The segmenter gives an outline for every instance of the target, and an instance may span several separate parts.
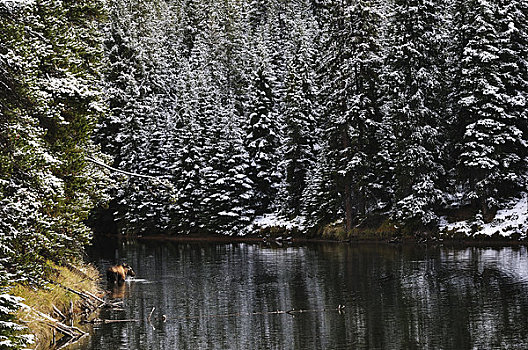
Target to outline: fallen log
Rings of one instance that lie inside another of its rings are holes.
[[[194,316],[187,316],[175,318],[168,318],[165,314],[161,315],[161,318],[153,317],[152,316],[155,310],[155,307],[152,308],[146,320],[152,326],[151,320],[160,320],[165,323],[168,320],[173,320],[209,318],[236,317],[241,316],[264,315],[281,315],[279,314],[289,315],[293,317],[298,314],[309,313],[319,313],[336,311],[340,314],[344,314],[345,305],[339,305],[335,308],[311,309],[294,309],[284,310],[266,311],[242,313],[217,314]],[[139,319],[99,319],[97,318],[90,321],[84,321],[85,323],[98,324],[107,324],[133,322],[143,322]]]
[[[57,315],[61,317],[62,321],[65,321],[67,319],[65,315],[54,305],[52,305],[53,310]]]
[[[74,273],[79,276],[83,278],[83,280],[86,280],[95,281],[95,279],[89,276],[83,271],[81,270],[77,267],[70,263],[66,263],[65,266],[67,268]]]
[[[95,300],[99,301],[100,302],[104,302],[102,303],[106,302],[101,298],[98,297],[87,291],[84,291],[85,294],[89,296]]]
[[[122,323],[126,323],[130,322],[131,323],[135,322],[139,322],[142,320],[136,319],[119,319],[115,320],[109,319],[102,319],[96,318],[89,321],[84,321],[84,323],[88,324],[92,324],[96,325],[105,324]]]
[[[36,319],[36,320],[47,324],[54,329],[65,336],[71,337],[73,338],[87,334],[78,328],[73,326],[69,326],[52,317],[41,312],[25,304],[21,303],[22,308],[27,310],[33,313],[39,317],[41,317]]]
[[[50,281],[50,283],[54,284],[79,296],[85,300],[90,301],[96,301],[100,303],[101,304],[96,307],[99,308],[105,307],[114,308],[118,308],[122,306],[122,302],[112,302],[106,301],[101,298],[100,298],[89,292],[85,291],[81,292],[73,289],[69,287],[62,285],[61,283]]]

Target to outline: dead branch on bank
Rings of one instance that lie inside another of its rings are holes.
[[[80,277],[81,277],[85,280],[95,281],[95,279],[86,274],[86,273],[77,267],[70,263],[65,263],[64,266],[69,270]]]
[[[61,321],[64,321],[68,318],[54,305],[52,305],[52,308],[55,313],[59,316],[61,317]]]
[[[112,302],[106,301],[102,299],[87,291],[78,291],[71,288],[63,285],[60,283],[51,281],[51,283],[56,285],[62,288],[79,296],[89,304],[93,310],[104,307],[111,308],[117,308],[122,307],[122,302]],[[100,303],[96,305],[93,304],[96,302]]]
[[[25,304],[21,304],[23,309],[27,310],[32,313],[38,317],[34,317],[35,320],[41,322],[46,323],[46,324],[60,333],[64,336],[77,340],[87,335],[89,333],[84,332],[78,328],[74,326],[69,326],[56,319],[33,308]]]
[[[98,319],[93,322],[85,321],[100,308],[111,308],[116,309],[122,307],[122,302],[118,302],[106,301],[99,297],[87,291],[79,291],[54,281],[48,282],[63,289],[80,297],[81,301],[77,304],[80,308],[81,312],[77,313],[71,299],[68,310],[62,311],[54,305],[52,305],[52,312],[53,316],[57,316],[60,320],[44,313],[26,304],[22,304],[22,308],[27,311],[27,314],[33,321],[40,322],[51,328],[53,334],[52,343],[54,344],[53,349],[57,350],[70,346],[89,334],[72,325],[77,314],[81,316],[81,323],[96,323]],[[55,336],[55,332],[62,335],[56,342]]]

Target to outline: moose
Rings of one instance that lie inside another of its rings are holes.
[[[112,266],[108,268],[106,273],[107,275],[107,281],[112,284],[115,283],[122,284],[125,280],[127,275],[128,276],[134,277],[136,275],[132,268],[132,267],[125,263],[122,263],[124,264]]]

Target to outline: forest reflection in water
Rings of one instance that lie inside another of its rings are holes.
[[[240,243],[232,244],[140,242],[99,239],[91,250],[90,257],[102,270],[116,261],[126,261],[134,267],[138,279],[126,282],[124,290],[119,291],[125,303],[123,310],[104,310],[100,316],[107,319],[136,319],[140,321],[99,325],[95,329],[83,349],[419,349],[528,348],[528,259],[526,247],[479,248],[456,248],[377,244],[312,244],[284,247]],[[312,310],[304,313],[271,313],[277,310],[294,310]],[[346,305],[344,310],[337,310],[338,305]]]

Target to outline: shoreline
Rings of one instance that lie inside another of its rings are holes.
[[[22,297],[24,306],[17,311],[17,319],[22,320],[28,332],[34,336],[35,342],[28,347],[32,349],[45,349],[60,348],[74,344],[88,336],[92,328],[84,321],[97,316],[99,309],[99,300],[104,296],[104,292],[101,288],[101,276],[98,270],[91,264],[81,261],[77,261],[73,263],[61,265],[48,262],[50,269],[46,278],[49,283],[45,286],[35,287],[34,285],[16,284],[12,286],[12,291],[15,296]]]
[[[291,235],[286,238],[284,236],[270,236],[266,237],[258,234],[243,236],[229,236],[218,234],[205,234],[165,235],[161,234],[151,235],[129,235],[99,234],[94,237],[96,240],[98,237],[111,238],[121,240],[131,240],[161,242],[192,243],[222,243],[226,244],[235,243],[283,243],[304,244],[321,243],[348,244],[352,245],[357,244],[384,244],[397,246],[398,245],[412,245],[429,246],[438,245],[458,247],[474,247],[528,246],[528,240],[522,240],[490,237],[462,238],[439,238],[435,236],[430,239],[425,239],[417,237],[404,237],[390,238],[372,237],[368,238],[364,237],[352,237],[344,240],[330,237],[307,237]]]

